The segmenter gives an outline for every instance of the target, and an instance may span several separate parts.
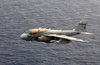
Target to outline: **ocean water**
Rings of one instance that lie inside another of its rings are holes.
[[[0,0],[0,65],[99,65],[100,63],[100,1],[98,0]],[[23,31],[19,29],[23,29],[27,30],[33,28],[43,27],[55,29],[59,29],[70,30],[76,28],[80,20],[88,20],[89,23],[87,27],[88,32],[94,33],[94,35],[85,35],[83,34],[75,36],[74,37],[90,41],[88,43],[76,42],[74,41],[68,44],[63,44],[59,45],[55,43],[49,44],[47,44],[43,42],[39,42],[33,41],[32,43],[20,39],[20,35],[24,32]]]

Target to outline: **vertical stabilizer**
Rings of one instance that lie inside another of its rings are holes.
[[[86,26],[88,23],[88,21],[80,21],[79,24],[75,30],[76,31],[83,32],[87,32],[86,27]]]

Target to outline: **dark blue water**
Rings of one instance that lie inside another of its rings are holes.
[[[100,63],[100,1],[98,0],[73,0],[75,1],[69,0],[0,0],[0,65],[99,65]],[[77,42],[74,41],[69,44],[65,44],[59,45],[54,43],[52,44],[48,44],[41,42],[36,42],[34,41],[31,43],[20,39],[20,35],[24,32],[23,31],[19,29],[23,29],[27,30],[31,28],[46,27],[46,28],[59,29],[72,29],[76,28],[77,25],[80,20],[88,20],[89,23],[87,27],[88,28],[88,32],[91,32],[95,34],[93,35],[79,35],[75,36],[75,37],[90,41],[90,42],[87,43]]]

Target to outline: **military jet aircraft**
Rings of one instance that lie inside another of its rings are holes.
[[[42,42],[51,43],[64,44],[69,43],[73,41],[87,42],[88,42],[88,41],[80,39],[75,38],[73,37],[69,37],[71,36],[81,34],[91,34],[93,33],[88,33],[86,29],[86,25],[89,23],[86,21],[80,21],[78,27],[77,25],[76,29],[70,30],[57,30],[42,28],[30,29],[27,31],[24,30],[24,32],[21,36],[20,35],[21,39],[28,41],[35,41]]]

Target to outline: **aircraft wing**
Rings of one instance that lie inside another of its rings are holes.
[[[46,35],[44,36],[51,37],[55,37],[65,39],[76,41],[87,42],[88,42],[88,41],[80,39],[74,38],[75,37],[71,37],[64,35],[60,35],[52,34],[48,34],[50,35]]]

